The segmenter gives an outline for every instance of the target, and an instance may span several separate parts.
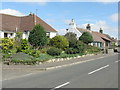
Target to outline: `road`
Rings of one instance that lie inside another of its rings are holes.
[[[108,57],[102,57],[98,59],[87,62],[81,63],[75,65],[59,68],[45,71],[32,74],[25,75],[24,77],[20,77],[15,79],[8,80],[4,80],[3,83],[3,88],[51,88],[51,90],[54,90],[60,88],[118,88],[118,62],[119,64],[118,54],[115,54]]]

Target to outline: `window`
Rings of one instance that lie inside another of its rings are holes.
[[[10,33],[11,36],[13,36],[13,33]]]
[[[4,37],[7,37],[8,34],[6,33],[4,33]]]
[[[46,35],[49,39],[50,36],[50,32],[47,32]]]

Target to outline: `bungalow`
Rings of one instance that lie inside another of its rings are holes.
[[[93,39],[93,41],[94,42],[90,43],[90,45],[98,47],[102,49],[109,48],[110,47],[110,43],[111,41],[107,36],[106,34],[103,34],[103,30],[101,28],[99,32],[91,31],[91,27],[89,23],[86,27],[86,29],[81,28],[77,27],[73,19],[72,20],[69,25],[69,27],[70,28],[66,29],[66,34],[68,32],[72,32],[76,34],[77,39],[81,36],[83,32],[88,32],[92,35]]]
[[[4,14],[0,14],[0,21],[2,21],[0,25],[0,38],[8,37],[10,38],[14,38],[16,33],[14,32],[23,32],[22,38],[24,39],[28,39],[30,31],[31,31],[36,24],[38,24],[42,25],[46,32],[46,35],[50,38],[54,37],[55,35],[56,37],[57,31],[41,19],[37,16],[35,14],[31,14],[31,12],[28,16],[24,16],[18,17],[20,16],[15,16]]]

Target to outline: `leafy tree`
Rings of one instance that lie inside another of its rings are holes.
[[[76,45],[77,39],[75,34],[71,32],[67,32],[69,33],[65,34],[65,37],[68,39],[69,43],[69,47],[74,47],[72,46]]]
[[[28,40],[33,47],[38,48],[39,48],[46,45],[48,41],[48,39],[46,35],[46,32],[45,32],[43,27],[39,24],[37,24],[30,33]]]
[[[71,32],[69,32],[65,34],[65,37],[69,40],[71,40],[71,38],[76,39],[77,39],[76,36],[76,34]]]
[[[79,40],[80,40],[85,43],[87,44],[93,42],[93,38],[91,34],[89,32],[85,32],[80,36]]]
[[[63,36],[57,36],[53,37],[50,41],[50,45],[56,47],[57,48],[64,49],[68,47],[69,46],[69,42],[68,42],[67,38],[66,38]]]

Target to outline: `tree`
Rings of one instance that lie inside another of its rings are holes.
[[[65,36],[68,40],[72,38],[74,39],[78,39],[76,38],[76,34],[71,32],[69,32],[65,34]]]
[[[69,47],[74,47],[76,45],[77,41],[76,35],[74,33],[70,32],[69,31],[66,35],[65,33],[65,37],[68,39],[69,43]]]
[[[69,42],[68,42],[67,38],[66,38],[63,36],[57,36],[53,37],[50,41],[50,45],[56,47],[57,48],[64,49],[68,47],[69,46]]]
[[[43,27],[39,24],[37,24],[30,33],[28,40],[31,45],[36,48],[41,48],[41,47],[46,45],[48,41],[48,39],[46,35],[46,32],[45,32]]]
[[[93,42],[93,38],[91,34],[89,32],[85,32],[80,36],[79,40],[80,40],[85,43],[87,44]]]

